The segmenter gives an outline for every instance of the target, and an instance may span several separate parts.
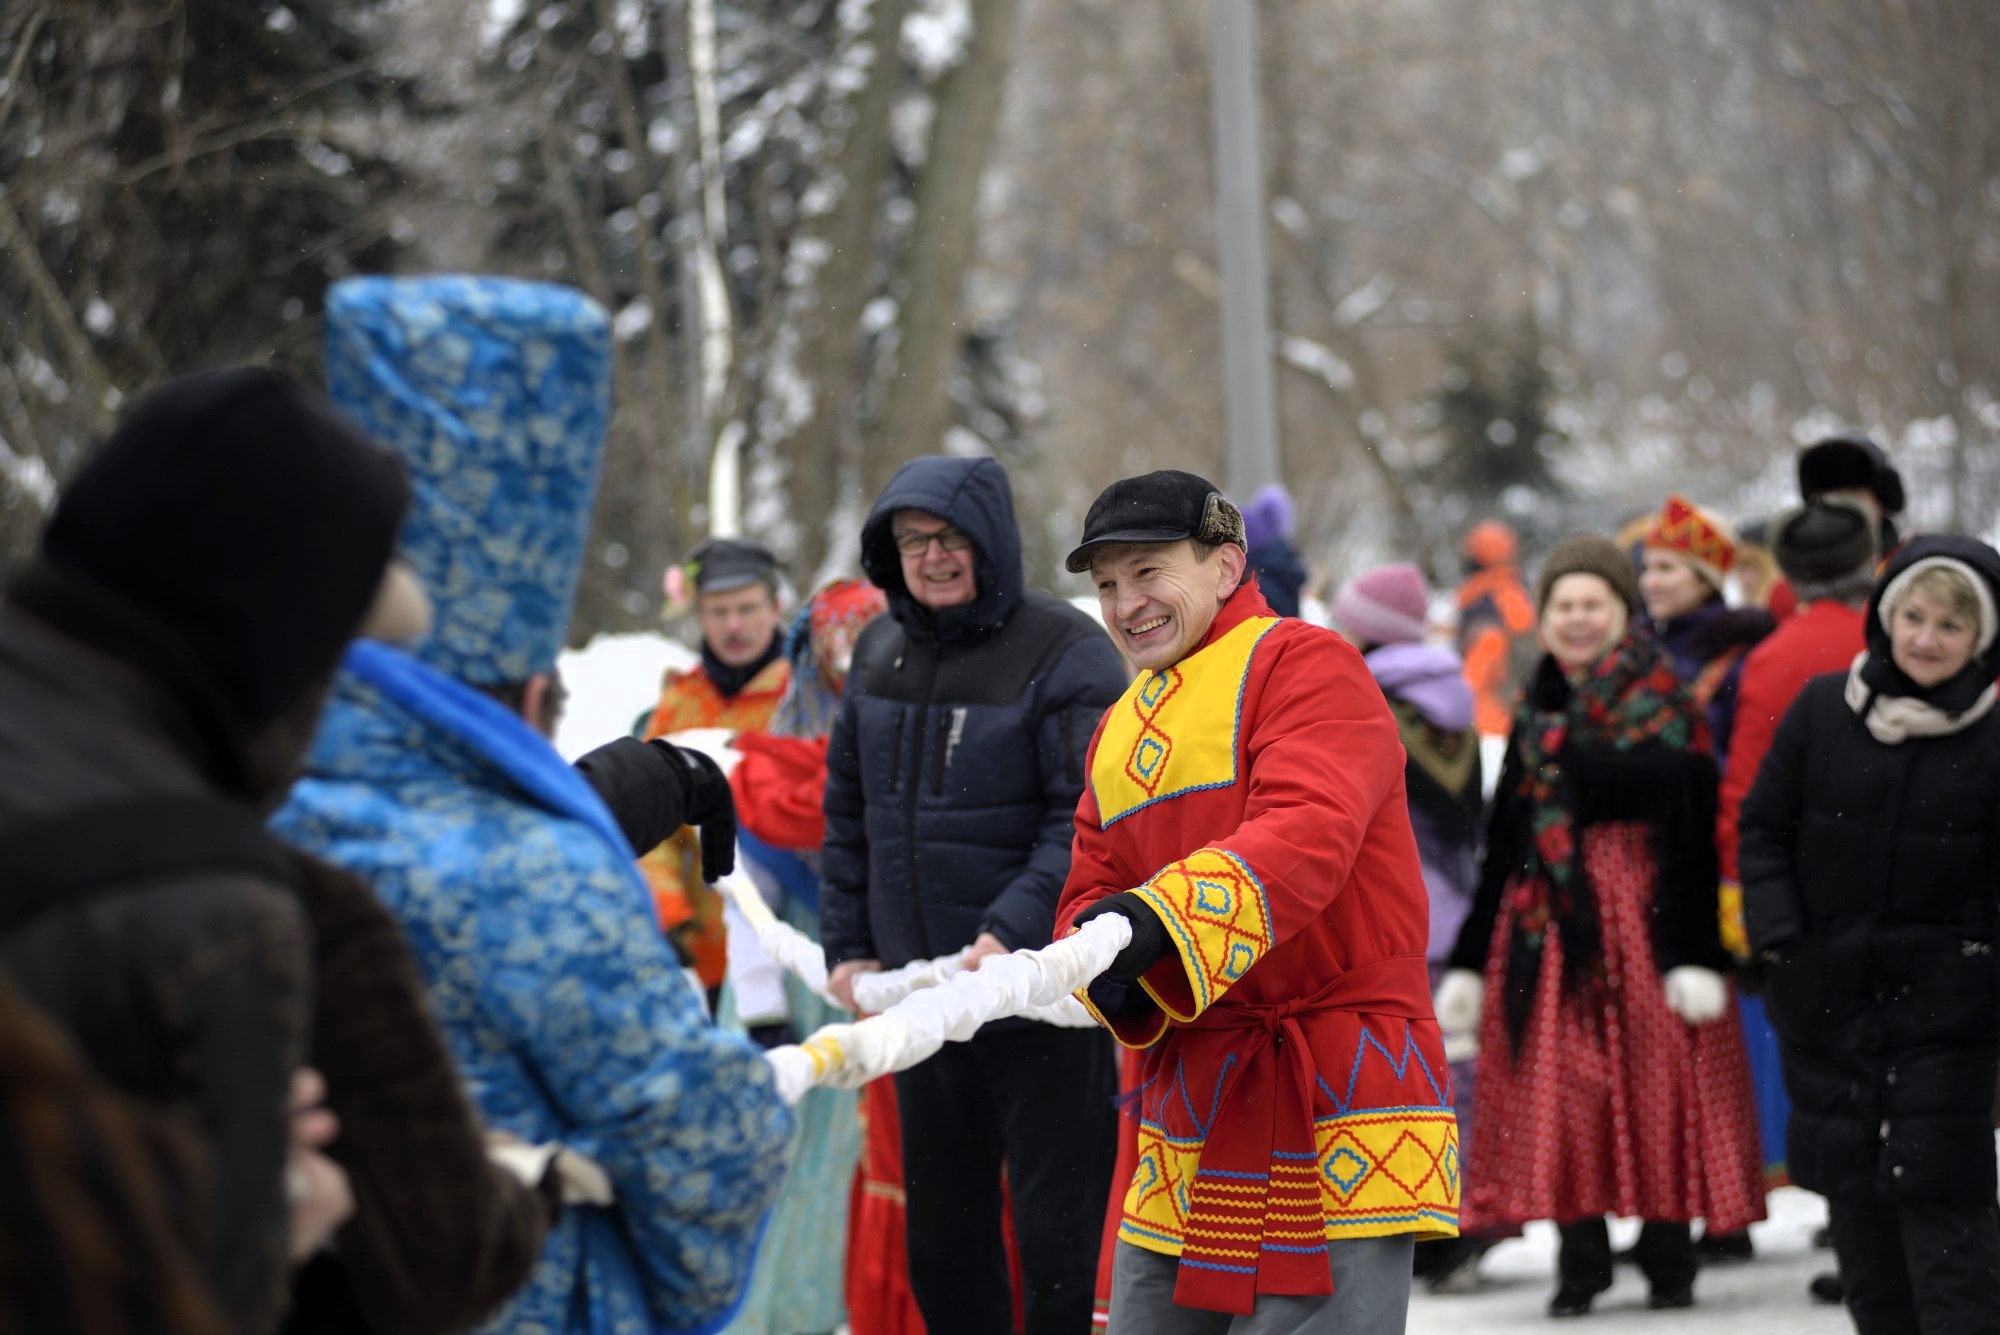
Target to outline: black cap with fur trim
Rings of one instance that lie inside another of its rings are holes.
[[[1199,476],[1179,470],[1160,470],[1114,482],[1095,499],[1086,516],[1082,542],[1067,555],[1065,566],[1072,573],[1085,573],[1096,550],[1107,545],[1165,543],[1191,539],[1211,544],[1232,543],[1248,551],[1242,513],[1214,485]]]
[[[1569,536],[1558,542],[1544,559],[1536,587],[1536,606],[1538,614],[1545,607],[1555,582],[1565,575],[1582,573],[1598,576],[1609,585],[1624,604],[1628,616],[1637,617],[1641,612],[1641,593],[1632,557],[1609,539],[1597,534],[1586,533]]]

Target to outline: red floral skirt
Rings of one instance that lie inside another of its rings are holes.
[[[1715,1233],[1733,1232],[1764,1216],[1764,1189],[1754,1101],[1741,1030],[1734,1010],[1714,1022],[1692,1027],[1668,1009],[1648,930],[1655,871],[1648,827],[1630,821],[1591,826],[1582,833],[1582,863],[1601,918],[1603,977],[1572,991],[1563,987],[1562,942],[1553,930],[1545,938],[1530,1011],[1517,1050],[1508,1037],[1503,989],[1511,925],[1526,900],[1521,883],[1508,886],[1487,963],[1472,1141],[1479,1150],[1464,1190],[1462,1224],[1468,1234],[1544,1219],[1566,1222],[1608,1214],[1670,1223],[1702,1218]]]

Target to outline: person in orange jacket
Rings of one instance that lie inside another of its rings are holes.
[[[1518,541],[1512,529],[1498,520],[1487,520],[1473,527],[1461,546],[1467,574],[1456,595],[1459,615],[1457,647],[1475,697],[1475,728],[1481,735],[1504,736],[1510,729],[1518,675],[1516,647],[1534,630],[1536,619],[1518,571]]]
[[[695,590],[695,611],[702,635],[700,664],[684,671],[670,671],[664,676],[660,699],[641,730],[645,741],[695,728],[723,728],[748,732],[766,731],[792,674],[781,647],[781,611],[775,555],[758,543],[732,538],[712,538],[695,548],[684,568]],[[641,858],[641,867],[652,890],[659,922],[710,993],[711,1006],[725,976],[726,934],[719,896],[702,882],[699,844],[692,830],[685,828]]]

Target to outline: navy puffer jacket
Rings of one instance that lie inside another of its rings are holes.
[[[871,624],[859,642],[829,744],[821,926],[827,960],[878,959],[887,967],[957,951],[988,930],[1012,950],[1049,942],[1057,897],[1066,877],[1088,742],[1102,713],[1123,692],[1126,672],[1108,637],[1091,619],[1050,595],[1026,590],[1010,484],[995,460],[930,457],[905,464],[879,498],[862,531],[862,569],[887,595],[891,614]],[[929,511],[972,536],[978,597],[970,605],[934,612],[915,601],[904,582],[891,528],[892,515],[903,508]]]

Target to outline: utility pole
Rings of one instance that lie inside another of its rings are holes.
[[[1274,378],[1271,365],[1268,273],[1263,220],[1265,207],[1258,134],[1256,0],[1210,0],[1216,208],[1219,241],[1229,467],[1227,486],[1244,501],[1259,487],[1279,480]]]

